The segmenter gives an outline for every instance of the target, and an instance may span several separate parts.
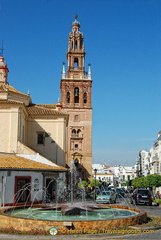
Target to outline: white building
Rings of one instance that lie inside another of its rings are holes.
[[[150,150],[150,174],[161,174],[161,130],[158,134],[158,138],[155,142],[153,146]]]
[[[148,176],[146,175],[150,174],[150,152],[144,151],[146,150],[141,150],[139,153],[139,159],[138,166],[139,164],[140,174],[143,176]]]
[[[66,168],[59,166],[38,154],[26,155],[20,154],[22,155],[0,153],[0,180],[1,178],[0,187],[0,206],[11,205],[26,203],[26,204],[33,203],[40,203],[44,200],[51,200],[53,201],[56,195],[61,197],[64,193],[64,189],[66,177],[65,176]],[[51,195],[55,192],[55,196]],[[48,197],[48,199],[45,198]]]
[[[93,177],[96,177],[97,180],[100,180],[105,181],[111,185],[112,185],[115,187],[121,186],[121,184],[126,182],[127,181],[134,179],[136,176],[136,168],[133,166],[129,166],[125,167],[118,165],[116,165],[112,167],[104,165],[97,164],[93,164],[92,166],[93,170]],[[97,170],[95,175],[95,169]]]
[[[92,172],[93,178],[96,178],[97,180],[106,182],[110,185],[114,186],[115,184],[115,177],[113,172],[112,169],[109,169],[111,168],[104,165],[98,164],[92,164]]]

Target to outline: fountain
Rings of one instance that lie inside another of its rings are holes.
[[[63,185],[59,190],[59,196],[56,200],[56,203],[34,204],[33,202],[30,206],[25,204],[21,206],[8,207],[0,209],[0,222],[1,228],[12,227],[12,229],[29,232],[34,228],[37,232],[41,231],[39,230],[48,231],[53,228],[58,230],[58,233],[62,234],[75,233],[91,233],[94,231],[98,233],[105,232],[109,229],[115,229],[119,227],[125,227],[143,223],[147,221],[147,215],[145,211],[136,209],[129,207],[125,206],[109,205],[90,203],[86,202],[84,196],[84,189],[82,189],[83,193],[83,197],[84,201],[80,202],[75,202],[74,199],[75,170],[73,164],[70,171],[71,178],[70,185],[70,202],[66,202],[58,201],[65,195]],[[57,185],[61,185],[61,179],[57,179],[58,183]]]
[[[13,212],[12,209],[14,208],[5,208],[0,210],[0,220],[1,228],[5,228],[6,226],[11,227],[16,230],[26,231],[30,232],[33,228],[38,231],[43,230],[48,232],[50,228],[55,227],[59,233],[67,233],[68,235],[69,230],[73,230],[73,233],[77,233],[77,231],[82,231],[90,234],[92,230],[99,232],[101,228],[103,232],[109,229],[115,229],[119,227],[125,227],[143,223],[147,221],[147,215],[145,211],[132,208],[124,206],[108,205],[98,204],[91,204],[83,206],[83,204],[76,203],[76,204],[68,203],[70,204],[52,204],[48,205],[44,204],[33,204],[32,209],[29,205],[24,208],[21,206],[17,206]]]

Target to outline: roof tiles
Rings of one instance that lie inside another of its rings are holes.
[[[33,160],[30,160],[20,156],[18,156],[14,154],[9,154],[1,153],[0,156],[0,169],[18,169],[27,170],[25,169],[32,170],[63,170],[65,171],[67,169],[61,166],[55,165],[57,166],[53,166],[43,163],[37,162]]]
[[[67,116],[67,114],[61,111],[59,111],[52,109],[48,107],[44,107],[44,105],[38,105],[34,104],[27,107],[27,108],[29,115],[34,116],[43,115],[50,116],[48,115],[52,116],[54,115],[59,116]]]

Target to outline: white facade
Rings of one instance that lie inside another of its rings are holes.
[[[141,152],[140,150],[139,157],[139,162],[138,164],[140,165],[139,168],[142,174],[142,176],[147,176],[150,172],[150,153],[144,150],[142,150]]]
[[[22,155],[0,153],[0,179],[2,180],[0,184],[0,205],[4,206],[5,205],[11,205],[20,204],[25,202],[26,204],[36,202],[36,203],[44,201],[48,197],[52,201],[54,200],[52,194],[54,191],[58,195],[64,195],[64,192],[66,184],[66,169],[57,165],[45,158],[38,154],[26,155],[20,154]]]
[[[29,173],[30,172],[22,171],[11,171],[10,173],[7,171],[0,171],[0,179],[2,179],[2,183],[0,185],[0,206],[9,205],[14,205],[15,199],[16,197],[13,185],[14,182],[15,184],[15,177],[22,177],[24,178],[30,176],[32,180],[31,181],[31,201],[42,201],[43,197],[43,177],[42,173],[34,171]],[[39,186],[38,191],[35,192],[34,189],[34,181],[36,178]],[[30,186],[27,187],[30,188]],[[27,200],[26,201],[27,203]]]
[[[158,138],[157,141],[156,140],[153,146],[150,150],[150,156],[151,154],[150,161],[150,173],[153,174],[161,174],[161,130],[158,134]]]
[[[161,175],[161,130],[158,134],[158,138],[157,139],[154,143],[152,147],[150,148],[149,152],[145,151],[146,150],[141,150],[139,153],[139,159],[137,163],[137,166],[138,176],[142,174],[142,176],[146,176],[149,174],[157,174]]]
[[[136,168],[133,166],[124,167],[119,165],[114,166],[112,167],[108,166],[108,167],[104,164],[105,165],[98,164],[94,164],[92,165],[93,173],[93,177],[96,177],[97,180],[105,181],[111,185],[112,185],[115,187],[121,186],[121,183],[125,183],[127,181],[134,179],[136,176]],[[96,175],[94,169],[96,169]]]

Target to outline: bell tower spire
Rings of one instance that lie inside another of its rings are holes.
[[[83,35],[80,31],[80,24],[78,21],[78,15],[76,15],[75,20],[72,24],[72,31],[69,35],[68,42],[68,50],[67,54],[68,64],[68,76],[71,77],[75,78],[77,77],[81,77],[83,78],[85,74],[84,67],[84,60],[85,56],[84,47],[84,39]]]

